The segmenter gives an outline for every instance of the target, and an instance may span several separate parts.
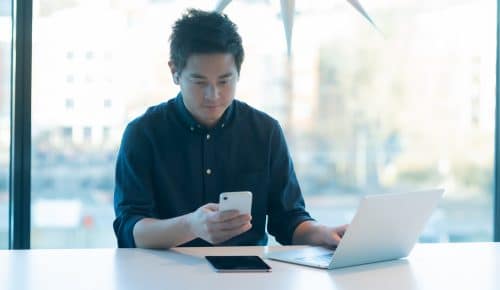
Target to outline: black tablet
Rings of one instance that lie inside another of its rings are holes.
[[[267,264],[258,256],[206,256],[206,258],[217,272],[271,272],[271,267]]]

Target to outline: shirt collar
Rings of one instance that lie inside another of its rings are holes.
[[[180,118],[182,122],[190,131],[195,132],[203,132],[223,129],[227,127],[230,123],[232,121],[234,109],[234,99],[231,103],[230,106],[226,109],[221,118],[220,118],[215,126],[209,129],[195,120],[191,114],[186,108],[182,97],[182,93],[179,93],[175,100],[175,106],[176,110],[179,114]]]

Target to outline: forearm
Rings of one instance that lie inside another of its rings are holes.
[[[189,220],[191,214],[186,214],[186,215],[164,220],[149,218],[144,218],[137,222],[133,230],[133,234],[136,246],[142,248],[171,248],[183,244],[196,238],[195,234],[191,231]]]
[[[293,234],[292,243],[298,245],[328,246],[325,237],[328,231],[328,227],[325,226],[313,221],[305,221],[298,225]]]

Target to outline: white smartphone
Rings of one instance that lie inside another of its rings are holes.
[[[219,210],[222,211],[233,210],[237,210],[242,214],[251,214],[252,198],[252,193],[249,191],[238,191],[236,192],[224,192],[220,194],[219,199]]]

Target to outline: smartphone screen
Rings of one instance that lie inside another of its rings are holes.
[[[217,272],[271,272],[271,267],[267,264],[258,256],[205,256],[206,260],[207,259]]]

